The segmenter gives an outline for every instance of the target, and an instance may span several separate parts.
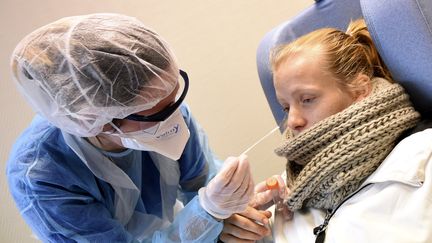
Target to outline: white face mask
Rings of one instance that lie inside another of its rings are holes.
[[[168,118],[157,125],[148,129],[131,133],[124,134],[120,134],[121,142],[124,147],[137,150],[149,151],[153,151],[174,160],[178,160],[182,154],[190,135],[189,130],[179,109],[178,109]]]

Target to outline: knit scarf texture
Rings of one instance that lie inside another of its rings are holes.
[[[406,130],[415,126],[420,118],[420,114],[414,110],[408,96],[399,84],[391,83],[381,78],[374,78],[372,81],[373,85],[371,94],[361,101],[357,102],[340,112],[326,118],[305,131],[294,137],[289,129],[286,130],[283,144],[275,150],[276,154],[287,158],[287,185],[290,190],[289,197],[285,200],[290,210],[296,210],[306,207],[311,207],[321,209],[333,209],[346,197],[358,189],[364,180],[373,173],[394,147],[399,136]]]

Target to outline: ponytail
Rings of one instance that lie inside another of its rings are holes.
[[[393,80],[390,72],[387,67],[382,60],[374,44],[366,25],[365,21],[362,18],[357,20],[350,23],[347,29],[346,34],[350,36],[363,46],[365,51],[366,57],[373,70],[372,77],[381,77],[391,81]]]

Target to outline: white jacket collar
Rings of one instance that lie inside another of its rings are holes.
[[[427,129],[423,131],[418,132],[402,140],[392,151],[373,174],[367,178],[363,185],[373,183],[392,182],[399,182],[413,186],[421,186],[425,178],[425,169],[426,163],[432,156],[432,129]]]

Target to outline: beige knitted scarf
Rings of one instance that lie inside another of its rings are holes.
[[[287,184],[290,189],[290,193],[287,202],[289,209],[296,210],[305,207],[311,207],[323,209],[332,209],[342,201],[345,197],[354,192],[369,175],[374,172],[380,164],[394,147],[397,139],[404,131],[415,126],[421,116],[414,110],[408,96],[400,85],[391,83],[382,78],[374,78],[373,83],[373,89],[371,95],[359,102],[355,103],[344,110],[321,121],[294,138],[288,128],[285,142],[275,150],[277,155],[287,157]]]

